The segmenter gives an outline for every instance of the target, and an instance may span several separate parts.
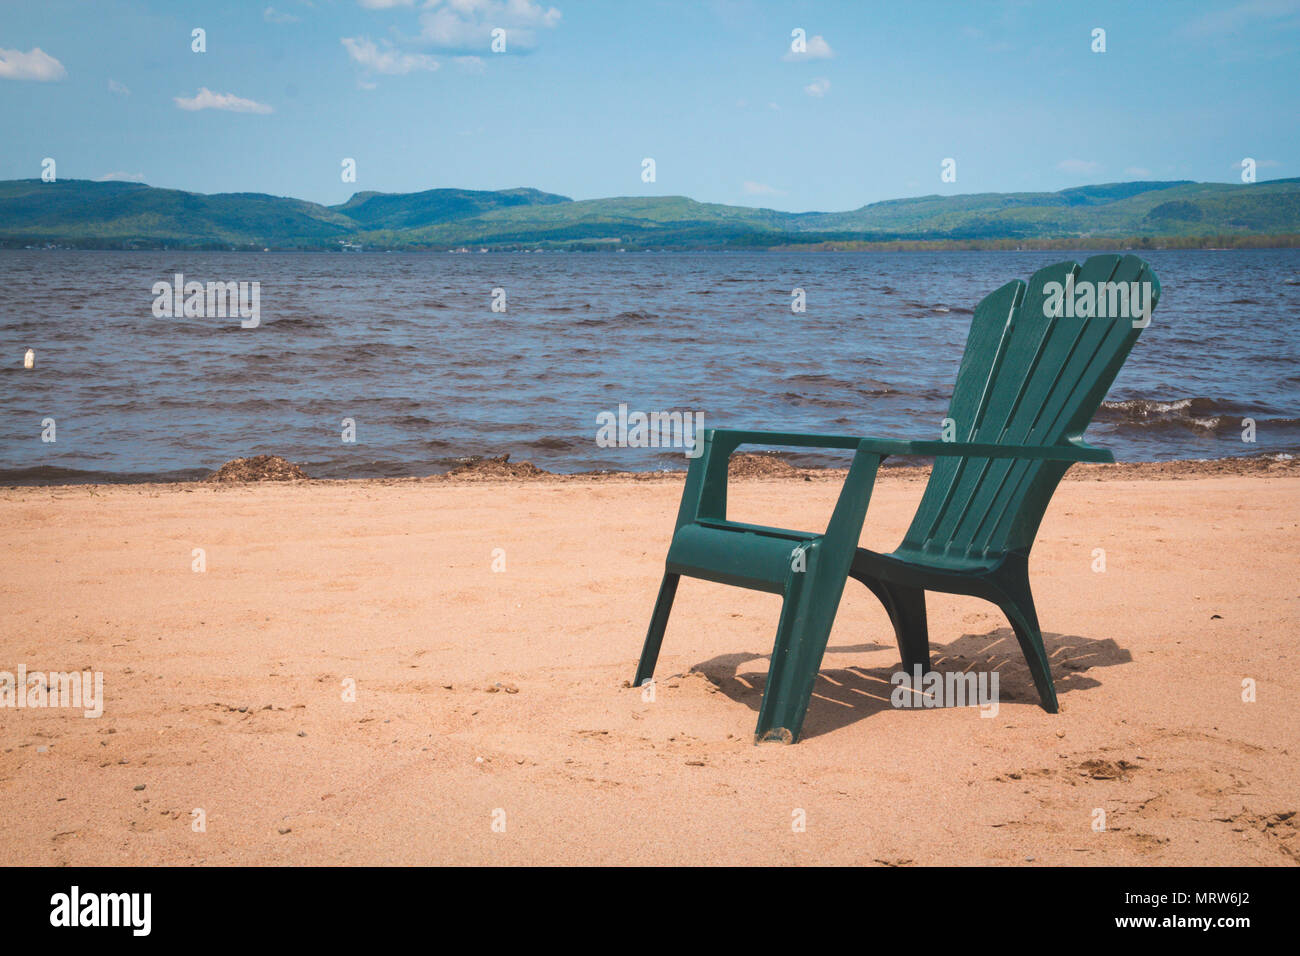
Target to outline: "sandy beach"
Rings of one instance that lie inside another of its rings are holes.
[[[668,630],[653,702],[630,686],[681,492],[681,476],[316,481],[0,488],[1,671],[102,671],[105,701],[98,719],[72,709],[0,709],[0,864],[1294,864],[1300,860],[1300,691],[1296,565],[1300,467],[1260,463],[1075,468],[1056,492],[1031,558],[1032,581],[1062,703],[1059,715],[1042,712],[1010,628],[994,607],[972,598],[929,596],[930,638],[937,670],[995,667],[1001,677],[1001,709],[893,709],[888,697],[898,655],[886,614],[867,589],[849,581],[800,744],[755,746],[751,741],[779,606],[778,597],[685,580]],[[823,528],[838,489],[834,474],[758,468],[734,481],[731,517],[794,528]],[[862,543],[888,551],[900,540],[923,488],[924,471],[897,468],[881,475]],[[1254,702],[1242,701],[1246,678],[1256,681]]]

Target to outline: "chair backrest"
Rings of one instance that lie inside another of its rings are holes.
[[[1136,256],[1092,256],[1082,265],[1067,261],[1038,270],[1027,283],[1016,279],[985,298],[975,310],[949,410],[957,441],[1038,446],[1064,445],[1084,432],[1158,301],[1160,286],[1147,264]],[[930,560],[961,562],[993,558],[1010,551],[1028,552],[1053,491],[1070,464],[1062,461],[939,457],[901,550],[923,551]]]

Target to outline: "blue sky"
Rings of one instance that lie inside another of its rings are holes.
[[[55,158],[59,178],[128,178],[198,192],[258,191],[336,204],[362,188],[393,192],[448,186],[485,189],[530,186],[579,198],[627,195],[686,195],[699,200],[792,210],[844,210],[882,199],[936,193],[1038,190],[1133,179],[1239,181],[1242,158],[1256,159],[1259,180],[1300,175],[1300,0],[1225,2],[823,2],[567,0],[289,0],[197,3],[180,0],[2,0],[0,9],[0,179],[37,178],[43,157]],[[344,157],[356,159],[357,182],[340,180]],[[941,182],[943,159],[956,159],[956,183]],[[206,53],[191,51],[193,28],[206,30]],[[505,29],[506,52],[491,51],[492,29]],[[645,157],[655,158],[656,182],[641,181]],[[805,31],[807,53],[790,51],[795,29]],[[1105,29],[1105,53],[1092,52],[1094,28]]]

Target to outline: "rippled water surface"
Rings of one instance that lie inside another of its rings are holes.
[[[683,468],[682,456],[669,450],[597,447],[597,415],[625,403],[634,411],[703,411],[706,427],[759,427],[897,437],[937,438],[974,305],[997,286],[1071,254],[1055,252],[844,253],[395,254],[0,251],[0,481],[24,481],[197,476],[234,457],[272,452],[302,463],[313,477],[417,475],[443,471],[466,456],[506,454],[554,470]],[[1299,450],[1300,249],[1250,251],[1155,251],[1146,254],[1163,285],[1163,299],[1088,434],[1126,460],[1198,458]],[[152,287],[179,272],[189,281],[259,281],[261,324],[245,330],[236,318],[157,318]],[[807,313],[791,314],[791,289],[806,289]],[[1242,418],[1256,421],[1256,444],[1242,443]],[[490,311],[494,288],[505,289],[507,312]],[[356,422],[356,443],[340,441],[345,417]],[[46,418],[56,422],[56,442],[40,440]],[[35,369],[21,367],[27,348],[36,350]]]

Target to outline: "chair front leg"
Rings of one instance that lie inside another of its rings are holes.
[[[639,687],[652,678],[680,578],[679,574],[666,572],[662,580],[633,685]]]
[[[793,743],[798,740],[858,542],[881,457],[860,449],[855,458],[825,536],[802,546],[803,559],[798,561],[796,548],[785,590],[784,602],[756,732],[756,741],[771,740]]]

